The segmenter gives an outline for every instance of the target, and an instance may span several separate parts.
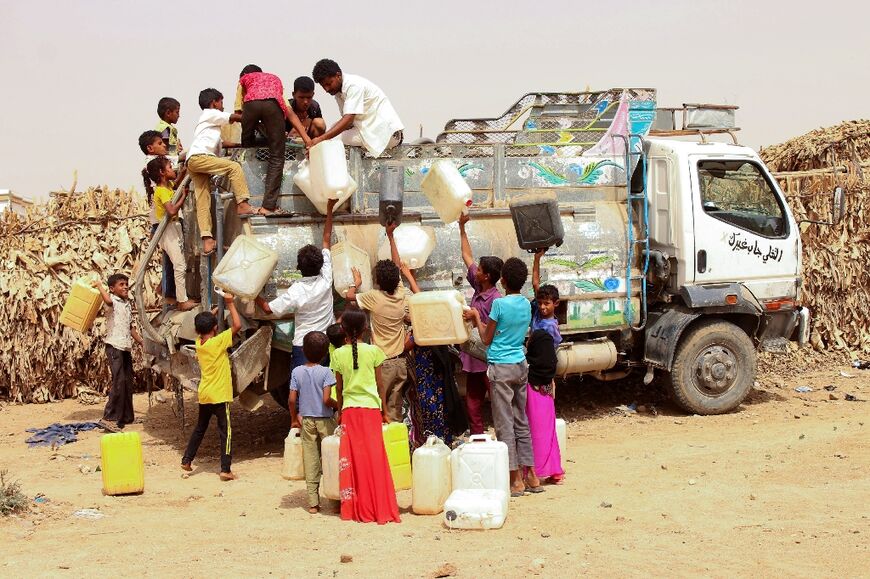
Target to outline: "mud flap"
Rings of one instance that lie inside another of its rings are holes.
[[[667,371],[671,370],[675,353],[681,334],[689,324],[700,316],[700,312],[687,311],[679,309],[671,309],[662,314],[657,320],[648,326],[645,337],[645,345],[644,360],[649,364]]]

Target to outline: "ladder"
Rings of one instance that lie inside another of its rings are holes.
[[[649,227],[649,201],[646,183],[646,159],[643,152],[644,136],[637,134],[615,135],[625,142],[625,168],[631,168],[633,156],[637,156],[637,165],[641,172],[641,191],[637,193],[632,192],[633,172],[626,174],[627,247],[625,280],[626,298],[625,318],[628,326],[637,331],[645,328],[647,317],[647,275],[649,267],[650,234]],[[635,324],[631,299],[634,282],[640,282],[640,316],[637,324]],[[640,246],[644,258],[639,276],[632,275],[632,268],[636,253],[636,246]],[[638,221],[639,229],[639,237],[635,238],[634,229],[634,202],[640,202],[641,208]]]

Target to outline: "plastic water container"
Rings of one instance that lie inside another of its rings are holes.
[[[340,500],[339,467],[339,457],[340,437],[342,433],[342,427],[338,426],[333,434],[324,438],[321,443],[322,477],[320,487],[320,491],[323,497],[334,500]]]
[[[404,490],[412,488],[412,481],[411,460],[407,425],[401,422],[395,422],[383,425],[382,429],[385,448],[393,480],[395,491]]]
[[[465,301],[461,293],[455,290],[439,290],[422,292],[412,295],[408,301],[415,343],[424,346],[459,344],[466,342],[469,338],[468,329],[462,316],[466,306]]]
[[[509,466],[508,449],[506,443],[494,440],[489,434],[471,435],[468,442],[453,450],[451,456],[452,489],[474,489],[497,490],[503,491],[509,495],[510,486],[509,479]]]
[[[561,245],[564,237],[564,230],[559,211],[559,205],[555,194],[542,193],[540,194],[530,194],[514,197],[510,202],[510,209],[519,245],[522,249],[531,251],[548,247]]]
[[[103,302],[100,291],[91,286],[92,281],[99,278],[94,274],[89,276],[84,276],[78,279],[72,284],[70,292],[59,319],[60,323],[80,332],[85,333],[91,328]]]
[[[567,428],[565,420],[560,418],[555,419],[556,427],[556,432],[559,448],[562,455],[564,458],[567,448]]]
[[[415,514],[428,515],[438,514],[442,511],[446,500],[452,489],[451,481],[450,462],[451,449],[441,439],[435,436],[430,436],[425,444],[414,451],[412,458],[412,509]]]
[[[343,297],[353,282],[352,267],[358,268],[363,282],[357,291],[362,292],[372,290],[372,278],[370,258],[367,252],[348,241],[342,241],[333,245],[331,252],[333,267],[333,282],[335,290]]]
[[[293,177],[294,183],[306,196],[320,214],[325,215],[327,212],[327,203],[328,199],[333,198],[337,199],[336,208],[342,205],[357,189],[357,183],[352,177],[348,176],[348,186],[339,194],[331,197],[328,192],[324,192],[316,187],[312,180],[309,162],[307,159],[299,163],[297,170]]]
[[[403,224],[396,228],[393,234],[400,257],[405,264],[411,269],[422,268],[435,246],[435,237],[434,228],[430,226],[422,226],[414,224]],[[389,240],[385,238],[378,249],[378,259],[391,259]]]
[[[102,481],[104,495],[136,494],[144,491],[144,464],[141,440],[138,432],[124,432],[104,435],[100,440]]]
[[[301,431],[297,428],[291,428],[285,440],[282,474],[282,477],[287,480],[304,480],[304,476],[303,453],[301,439]]]
[[[464,211],[472,205],[472,191],[454,164],[450,161],[443,159],[434,162],[421,183],[421,189],[430,202],[433,208],[446,225],[457,220]]]
[[[450,494],[444,505],[444,522],[447,527],[457,529],[497,529],[503,527],[508,511],[508,501],[509,493],[503,490],[481,489],[457,489]]]
[[[380,177],[379,219],[381,225],[385,226],[392,222],[400,224],[402,219],[404,186],[404,167],[401,162],[390,161],[381,166]]]
[[[214,283],[217,287],[238,297],[253,299],[257,297],[273,272],[278,259],[277,252],[257,241],[253,237],[245,235],[238,235],[215,269],[212,278]]]

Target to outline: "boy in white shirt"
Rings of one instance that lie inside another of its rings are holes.
[[[322,250],[311,244],[305,245],[297,251],[297,267],[302,275],[302,279],[296,281],[283,293],[270,302],[258,296],[255,301],[265,313],[281,316],[290,311],[294,311],[294,332],[292,352],[291,373],[296,367],[306,363],[303,347],[304,336],[312,331],[324,332],[335,321],[333,309],[333,279],[331,257],[331,240],[333,220],[333,209],[337,200],[331,198],[327,203],[327,208],[322,241]]]
[[[212,235],[211,202],[209,187],[210,176],[227,176],[237,204],[237,212],[240,216],[255,214],[248,200],[250,196],[241,165],[237,162],[219,156],[222,147],[221,136],[221,127],[241,120],[241,115],[237,113],[227,113],[223,111],[223,95],[213,87],[200,92],[199,103],[203,111],[195,127],[193,139],[187,154],[187,167],[194,185],[197,221],[203,241],[203,255],[209,255],[215,250],[215,241]]]
[[[335,96],[342,118],[322,135],[313,139],[311,146],[340,135],[345,144],[353,146],[363,146],[372,156],[379,156],[387,149],[394,148],[403,142],[403,125],[391,103],[382,90],[369,80],[355,75],[343,74],[338,64],[330,59],[322,59],[316,63],[312,75],[315,81],[327,92]]]

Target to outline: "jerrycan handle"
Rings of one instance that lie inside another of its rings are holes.
[[[294,438],[298,438],[301,437],[301,430],[298,428],[291,428],[288,433],[288,437]]]
[[[434,435],[430,435],[427,439],[425,446],[429,447],[436,446],[442,444],[443,444],[443,442],[439,437]]]
[[[477,434],[469,436],[469,442],[483,442],[492,441],[492,437],[488,434]]]

